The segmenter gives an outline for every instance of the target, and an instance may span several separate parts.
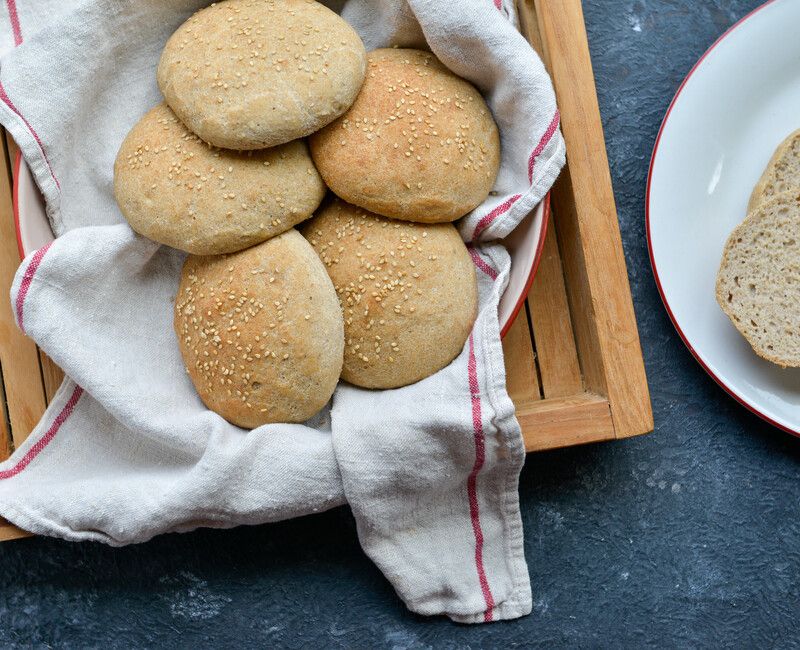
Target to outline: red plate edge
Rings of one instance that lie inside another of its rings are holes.
[[[776,421],[746,402],[740,397],[712,371],[700,357],[680,327],[667,301],[660,279],[654,257],[652,243],[650,227],[650,202],[651,184],[655,159],[664,130],[673,109],[682,91],[697,69],[716,47],[727,37],[745,22],[777,0],[770,0],[751,11],[726,30],[706,51],[692,67],[680,85],[673,98],[662,122],[652,152],[648,173],[645,206],[646,233],[649,257],[659,295],[670,319],[681,339],[697,362],[714,381],[727,393],[748,410],[775,427],[792,435],[800,437],[800,430],[792,429]]]
[[[514,322],[526,299],[541,260],[550,217],[550,192],[543,199],[543,213],[541,233],[529,275],[525,283],[525,287],[506,324],[499,335],[504,338]],[[25,256],[20,231],[18,201],[19,172],[22,158],[21,151],[17,151],[14,164],[13,203],[13,211],[17,243],[20,260],[23,260]]]

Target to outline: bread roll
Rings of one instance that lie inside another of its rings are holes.
[[[188,131],[165,104],[160,104],[146,114],[125,139],[119,151],[114,168],[114,192],[120,209],[134,230],[158,242],[195,254],[217,254],[233,252],[253,245],[287,230],[312,214],[324,196],[325,187],[310,158],[305,141],[295,141],[270,149],[244,153],[212,148]]]
[[[344,20],[324,6],[312,0],[225,0],[198,11],[179,28],[167,42],[157,70],[158,84],[167,102],[183,122],[202,139],[218,147],[243,150],[271,147],[308,135],[329,123],[348,109],[361,87],[365,72],[365,50],[360,38]]]
[[[344,339],[341,310],[330,279],[316,254],[296,230],[289,231],[242,252],[219,256],[189,256],[185,262],[175,306],[174,326],[185,365],[201,399],[211,409],[235,425],[247,428],[278,422],[303,422],[319,411],[329,400],[335,389],[342,365]]]
[[[376,213],[398,219],[429,223],[454,221],[480,205],[492,189],[499,169],[500,157],[499,133],[489,109],[478,91],[469,83],[453,74],[430,53],[407,49],[379,49],[368,54],[368,77],[352,108],[343,116],[310,138],[312,157],[327,185],[342,199]]]
[[[748,212],[751,212],[761,204],[779,194],[789,191],[800,190],[800,130],[797,130],[786,138],[778,147],[753,191],[748,206]]]
[[[319,255],[332,280],[343,309],[346,342],[342,378],[355,385],[370,388],[394,388],[419,381],[446,366],[461,352],[477,314],[477,282],[474,267],[466,248],[452,224],[427,225],[391,220],[368,212],[337,199],[323,208],[303,226],[303,232]]]
[[[759,356],[784,367],[800,367],[800,190],[792,193],[785,193],[759,205],[731,234],[725,247],[716,283],[716,297],[720,306]]]

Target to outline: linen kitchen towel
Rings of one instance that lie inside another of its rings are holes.
[[[163,532],[270,522],[350,503],[362,545],[413,612],[448,615],[456,621],[475,622],[515,618],[531,611],[531,591],[523,550],[517,486],[524,455],[522,438],[506,388],[496,306],[507,281],[511,260],[500,244],[486,243],[504,236],[545,196],[563,164],[565,155],[552,85],[539,59],[517,31],[513,6],[496,0],[462,0],[457,11],[439,0],[351,0],[332,4],[359,32],[368,48],[394,45],[430,48],[450,69],[474,83],[486,97],[501,131],[502,165],[492,196],[459,224],[479,274],[480,316],[461,354],[450,366],[418,384],[391,391],[367,391],[341,383],[328,409],[304,425],[270,425],[246,432],[204,408],[184,370],[172,328],[172,310],[183,254],[135,235],[122,218],[112,195],[112,168],[117,149],[130,127],[160,99],[154,71],[166,38],[193,12],[208,3],[195,0],[7,0],[8,17],[0,31],[0,121],[15,138],[43,193],[57,241],[24,259],[12,287],[11,300],[18,324],[65,371],[67,378],[29,439],[0,468],[0,515],[38,534],[119,545],[144,541]]]

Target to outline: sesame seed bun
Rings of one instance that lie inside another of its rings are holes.
[[[319,411],[329,400],[335,389],[342,365],[343,343],[342,314],[330,279],[316,254],[296,230],[291,230],[256,246],[230,255],[214,256],[189,256],[184,265],[175,306],[174,325],[183,359],[195,388],[206,406],[234,424],[246,428],[279,422],[303,422]]]
[[[310,138],[311,155],[326,184],[342,199],[378,214],[398,219],[430,223],[453,221],[474,209],[487,197],[495,182],[500,162],[500,145],[498,129],[484,100],[473,86],[450,71],[431,53],[408,49],[380,49],[369,53],[366,80],[354,104],[346,114]]]
[[[243,153],[212,148],[189,131],[165,104],[160,104],[147,113],[128,135],[121,146],[114,166],[114,193],[121,211],[135,231],[156,241],[195,254],[222,254],[246,248],[283,232],[310,216],[324,197],[325,187],[309,156],[305,142],[297,140],[275,148]]]
[[[431,375],[450,363],[461,351],[477,315],[477,279],[468,251],[452,224],[425,225],[387,219],[336,199],[321,209],[315,217],[304,224],[302,231],[321,258],[332,280],[344,312],[345,346],[342,379],[366,388],[393,388],[413,383]]]
[[[348,109],[361,87],[365,72],[365,49],[357,33],[337,14],[313,0],[227,0],[202,9],[185,22],[166,43],[157,71],[158,84],[167,102],[186,125],[204,140],[216,146],[233,149],[256,149],[274,146],[308,135],[329,123]]]

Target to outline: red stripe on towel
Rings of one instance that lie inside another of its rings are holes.
[[[56,435],[61,427],[71,414],[83,393],[83,389],[77,385],[69,399],[46,432],[11,469],[0,472],[0,480],[7,479],[17,475],[21,472],[43,451]]]
[[[560,124],[560,112],[556,110],[554,117],[537,145],[532,152],[528,160],[528,173],[529,183],[533,184],[533,175],[535,163],[537,158],[549,143],[558,128]],[[512,196],[492,210],[477,223],[472,236],[472,242],[500,216],[508,211],[522,196],[517,194]]]
[[[58,188],[60,191],[60,184],[56,176],[45,151],[41,139],[31,125],[15,106],[8,96],[1,82],[0,83],[0,98],[24,123],[36,141],[41,151],[50,173]]]
[[[478,222],[475,228],[472,237],[472,241],[476,240],[479,235],[498,217],[508,211],[516,201],[520,199],[522,195],[516,194],[511,197],[499,205],[491,211]]]
[[[536,147],[531,154],[528,163],[528,174],[529,182],[533,183],[533,172],[536,158],[539,156],[550,141],[558,128],[560,121],[560,112],[556,110],[554,117]]]
[[[491,266],[483,260],[477,250],[471,246],[468,246],[468,250],[475,266],[491,278],[492,280],[496,280],[498,276],[498,272]]]
[[[493,615],[494,601],[486,575],[483,562],[483,547],[484,539],[480,519],[479,506],[477,496],[477,477],[485,462],[485,438],[482,423],[481,397],[478,379],[473,335],[470,333],[469,344],[468,376],[471,396],[473,428],[476,453],[473,468],[468,477],[467,488],[471,520],[475,539],[475,561],[478,578],[486,606],[484,618],[486,622],[492,621]]]
[[[20,45],[23,41],[21,28],[20,24],[15,0],[6,0],[9,17],[12,28],[15,46]]]
[[[23,321],[24,311],[24,303],[34,277],[44,256],[47,252],[52,244],[51,242],[36,251],[23,276],[17,296],[15,305],[18,325],[24,331]]]

